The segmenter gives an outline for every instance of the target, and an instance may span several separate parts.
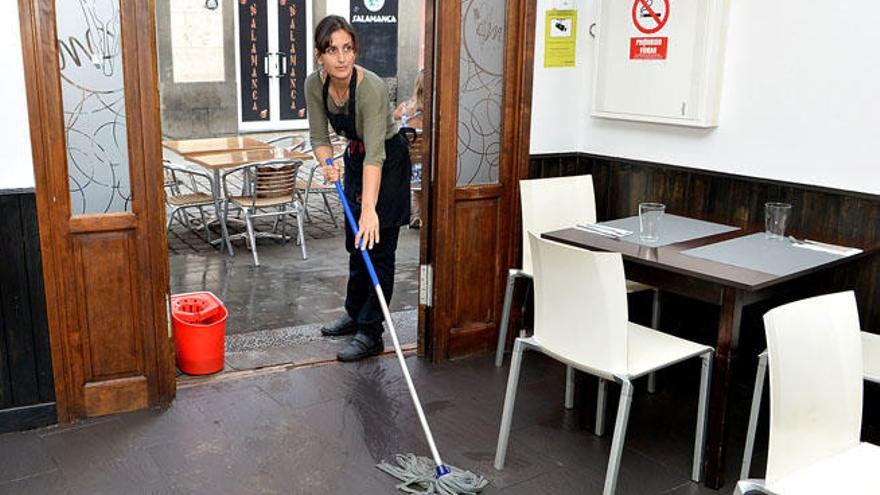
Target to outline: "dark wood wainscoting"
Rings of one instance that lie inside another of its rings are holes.
[[[597,213],[600,220],[637,214],[638,203],[642,201],[659,201],[666,204],[668,212],[744,227],[750,226],[763,228],[763,204],[768,201],[782,201],[794,205],[790,229],[795,235],[845,245],[871,244],[880,240],[880,196],[770,180],[739,176],[674,166],[577,153],[554,155],[532,155],[529,166],[529,177],[534,178],[592,173],[595,186]],[[842,287],[855,287],[864,330],[880,333],[880,256],[874,256],[858,263],[850,269],[840,270],[805,284],[791,299],[828,292]],[[756,308],[753,315],[744,315],[742,334],[744,339],[756,330],[759,336],[748,339],[755,348],[763,346],[763,327],[759,315],[768,308]],[[664,308],[664,321],[676,315]],[[749,348],[740,348],[744,352],[750,352]]]
[[[0,191],[0,433],[56,423],[55,398],[49,341],[35,197],[33,191]]]

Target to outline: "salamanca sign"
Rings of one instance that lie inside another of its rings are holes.
[[[395,24],[398,22],[396,16],[392,15],[353,15],[351,21],[351,22],[356,23],[369,23],[374,24],[378,23],[383,24]]]

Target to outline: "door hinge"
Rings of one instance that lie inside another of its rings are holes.
[[[431,265],[420,265],[419,288],[419,304],[428,307],[432,307],[433,295],[433,269]]]

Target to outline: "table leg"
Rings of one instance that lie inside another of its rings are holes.
[[[726,421],[729,404],[728,398],[731,374],[730,365],[737,346],[741,321],[743,292],[732,288],[724,288],[721,297],[721,310],[716,347],[714,372],[712,384],[709,425],[705,464],[706,485],[717,490],[723,485],[724,445],[726,438]]]
[[[214,176],[214,180],[212,189],[212,193],[215,209],[221,228],[222,242],[226,245],[230,256],[234,255],[223,211],[220,204],[220,182],[221,178],[219,169],[215,169],[213,172]]]

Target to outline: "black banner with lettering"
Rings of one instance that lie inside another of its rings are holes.
[[[280,89],[280,119],[286,120],[302,119],[306,117],[306,107],[304,83],[306,76],[308,55],[306,42],[309,35],[306,25],[306,0],[277,0],[279,4],[279,39],[279,50],[287,59],[287,72],[279,79]]]
[[[241,110],[242,122],[265,121],[270,119],[269,98],[269,81],[265,71],[265,63],[264,58],[268,49],[268,40],[266,0],[239,0],[237,4],[239,9],[239,27]]]
[[[381,77],[393,77],[397,75],[398,53],[398,0],[351,0],[350,7],[350,21],[358,35],[360,44],[357,63],[374,72]]]

